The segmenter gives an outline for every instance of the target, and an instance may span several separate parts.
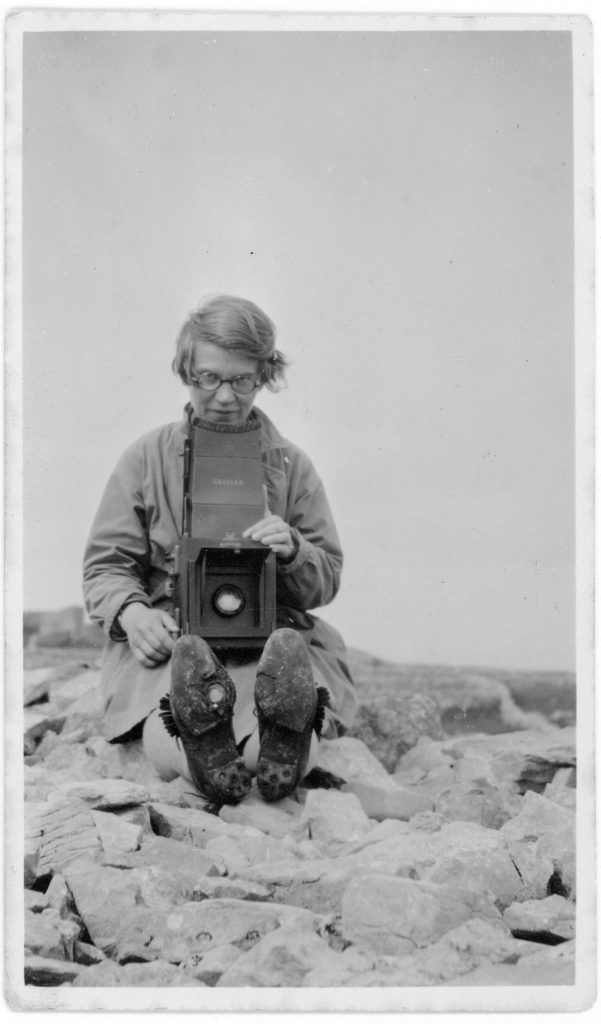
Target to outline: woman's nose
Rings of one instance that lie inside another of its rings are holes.
[[[221,381],[222,382],[216,392],[216,396],[219,402],[223,404],[230,404],[232,400],[236,400],[236,395],[230,382]]]

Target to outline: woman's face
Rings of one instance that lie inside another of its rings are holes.
[[[249,394],[241,394],[234,391],[230,383],[223,382],[215,391],[205,391],[193,385],[189,387],[190,398],[195,414],[200,418],[216,423],[239,425],[246,421],[259,389],[254,390]],[[252,375],[256,380],[260,379],[258,360],[240,353],[222,348],[208,341],[195,341],[191,366],[191,377],[195,379],[201,372],[210,372],[228,380],[243,375]]]

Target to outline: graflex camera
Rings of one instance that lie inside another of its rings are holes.
[[[275,554],[262,544],[242,537],[243,531],[265,515],[266,503],[259,430],[237,433],[212,431],[194,424],[184,452],[184,506],[182,539],[173,552],[173,582],[174,614],[182,634],[199,634],[215,649],[261,646],[276,626],[275,573]]]

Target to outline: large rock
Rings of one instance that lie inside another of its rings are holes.
[[[122,868],[134,868],[153,867],[160,868],[175,875],[183,869],[195,872],[199,877],[206,874],[213,876],[220,874],[215,868],[211,857],[201,850],[168,838],[143,834],[140,847],[137,851],[113,855],[105,855],[104,862],[107,866]]]
[[[434,808],[446,821],[461,820],[478,822],[486,828],[497,829],[510,819],[516,810],[515,804],[510,803],[498,788],[492,786],[485,780],[479,782],[457,783],[441,792],[434,800]]]
[[[237,841],[227,835],[220,835],[207,841],[204,848],[205,852],[220,869],[220,873],[231,875],[242,873],[250,866],[250,862],[244,851],[240,847]]]
[[[327,850],[336,850],[343,844],[359,839],[371,829],[372,823],[365,813],[358,798],[353,793],[343,793],[337,790],[318,789],[309,791],[299,822],[299,831],[307,835]]]
[[[507,907],[503,915],[503,920],[510,929],[538,933],[548,933],[567,939],[574,938],[575,928],[575,908],[573,903],[558,895],[554,895],[541,899],[514,903]]]
[[[327,969],[328,962],[336,962],[339,956],[320,938],[314,933],[307,931],[299,934],[293,929],[282,927],[262,937],[251,950],[236,959],[230,967],[221,976],[217,983],[218,987],[301,987],[308,972],[318,967]]]
[[[575,943],[571,941],[552,947],[545,947],[539,952],[520,959],[514,963],[485,964],[455,980],[452,984],[471,987],[522,986],[534,987],[539,986],[570,986],[575,984]]]
[[[216,815],[200,810],[153,802],[149,808],[152,825],[156,834],[203,848],[209,840],[223,835],[235,838],[251,833],[262,835],[259,829],[228,822]]]
[[[502,833],[507,841],[519,841],[536,839],[554,832],[560,829],[569,828],[575,832],[575,817],[572,812],[528,789],[524,795],[521,810],[516,816],[502,826]]]
[[[246,798],[237,805],[225,805],[220,809],[219,817],[226,822],[252,827],[277,837],[284,837],[292,831],[297,820],[300,816],[302,809],[301,805],[292,799],[287,798],[272,804],[266,803],[254,787]]]
[[[383,829],[373,830],[362,840],[345,850],[344,860],[349,867],[357,867],[371,864],[378,873],[406,873],[405,868],[415,877],[419,877],[442,856],[462,858],[466,854],[504,849],[506,845],[499,831],[486,829],[473,822],[453,822],[443,826],[439,831],[433,832],[414,830],[407,826],[405,831],[400,828],[387,837],[381,838],[384,834]],[[398,826],[405,826],[400,821]]]
[[[561,893],[575,900],[575,871],[574,838],[572,830],[562,830],[558,833],[544,836],[534,842],[522,841],[508,842],[508,849],[524,884],[523,900],[543,899],[553,891],[550,887],[553,880],[561,882]]]
[[[92,811],[92,817],[98,832],[103,849],[108,854],[119,855],[135,851],[139,848],[144,829],[142,825],[132,824],[122,820],[115,815],[104,811]]]
[[[492,849],[466,852],[456,855],[443,855],[421,875],[423,879],[445,886],[451,891],[455,888],[462,889],[470,889],[477,892],[494,894],[497,905],[505,907],[524,895],[524,883],[507,848],[498,847]]]
[[[429,795],[413,791],[407,787],[398,786],[393,789],[388,785],[382,786],[378,784],[359,781],[353,781],[341,787],[341,792],[354,794],[359,800],[364,811],[369,818],[381,821],[387,819],[394,819],[408,821],[416,814],[432,809],[433,801]]]
[[[421,972],[431,974],[433,984],[445,983],[472,970],[483,963],[495,963],[517,957],[522,947],[512,936],[507,926],[498,920],[473,917],[457,927],[448,931],[438,941],[427,947],[417,950],[413,956],[414,965]]]
[[[58,772],[62,782],[72,782],[75,778],[79,780],[96,778],[98,772],[94,761],[80,743],[82,733],[62,731],[58,736],[55,732],[47,732],[38,747],[36,753],[43,761],[43,769],[50,773],[55,773],[56,782],[58,782]]]
[[[245,829],[243,834],[239,835],[236,841],[239,849],[245,856],[250,866],[269,862],[278,861],[295,860],[295,849],[297,844],[288,836],[281,839],[271,835],[266,835],[253,829]]]
[[[517,867],[523,877],[527,892],[526,898],[540,898],[549,894],[547,888],[553,876],[575,898],[576,871],[575,834],[575,816],[570,810],[530,790],[524,794],[522,809],[518,815],[506,823],[500,831],[506,840]]]
[[[141,901],[147,906],[158,911],[167,911],[179,904],[194,898],[195,887],[199,880],[206,877],[217,877],[224,872],[222,866],[204,852],[169,839],[144,836],[139,850],[133,853],[116,856],[105,855],[105,865],[119,867],[124,875],[129,875],[139,887]]]
[[[29,807],[26,803],[26,866],[33,881],[55,873],[64,873],[63,869],[75,860],[83,856],[89,859],[98,860],[102,857],[102,849],[91,813],[86,805],[74,799],[70,804],[36,804]]]
[[[420,736],[425,735],[435,739],[442,739],[443,735],[439,711],[436,703],[429,697],[419,693],[408,697],[404,697],[393,695],[374,699],[359,704],[350,735],[361,739],[376,756],[389,772],[393,772],[401,756],[417,743]]]
[[[348,783],[359,782],[377,785],[393,790],[397,789],[395,784],[381,762],[368,748],[362,740],[349,736],[345,736],[332,740],[324,740],[318,745],[317,766],[333,774]]]
[[[449,750],[450,740],[436,741],[422,734],[414,746],[403,754],[394,771],[394,779],[405,785],[410,786],[423,783],[431,772],[444,773],[438,776],[443,782],[448,783],[452,781],[456,774],[455,767],[456,759]]]
[[[416,948],[433,943],[448,931],[475,916],[499,919],[499,915],[491,898],[466,890],[461,890],[405,878],[393,878],[384,875],[367,874],[354,878],[345,891],[342,900],[342,931],[345,939],[380,953],[398,955],[410,953]]]
[[[131,872],[105,867],[84,858],[80,858],[65,867],[63,871],[68,886],[73,896],[78,913],[84,923],[93,943],[109,956],[115,952],[115,941],[124,921],[133,913],[141,898],[141,887],[133,878]]]

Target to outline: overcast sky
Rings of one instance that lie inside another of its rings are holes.
[[[397,661],[572,669],[574,662],[574,386],[571,36],[564,32],[121,32],[26,33],[24,40],[24,163],[23,179],[25,608],[56,608],[81,601],[80,568],[85,539],[108,474],[126,445],[155,426],[179,418],[187,395],[170,371],[175,335],[188,312],[207,292],[228,292],[252,298],[276,321],[279,345],[291,360],[288,390],[258,400],[282,431],[309,453],[325,483],[346,554],[342,591],[324,615],[342,630],[348,644]]]

